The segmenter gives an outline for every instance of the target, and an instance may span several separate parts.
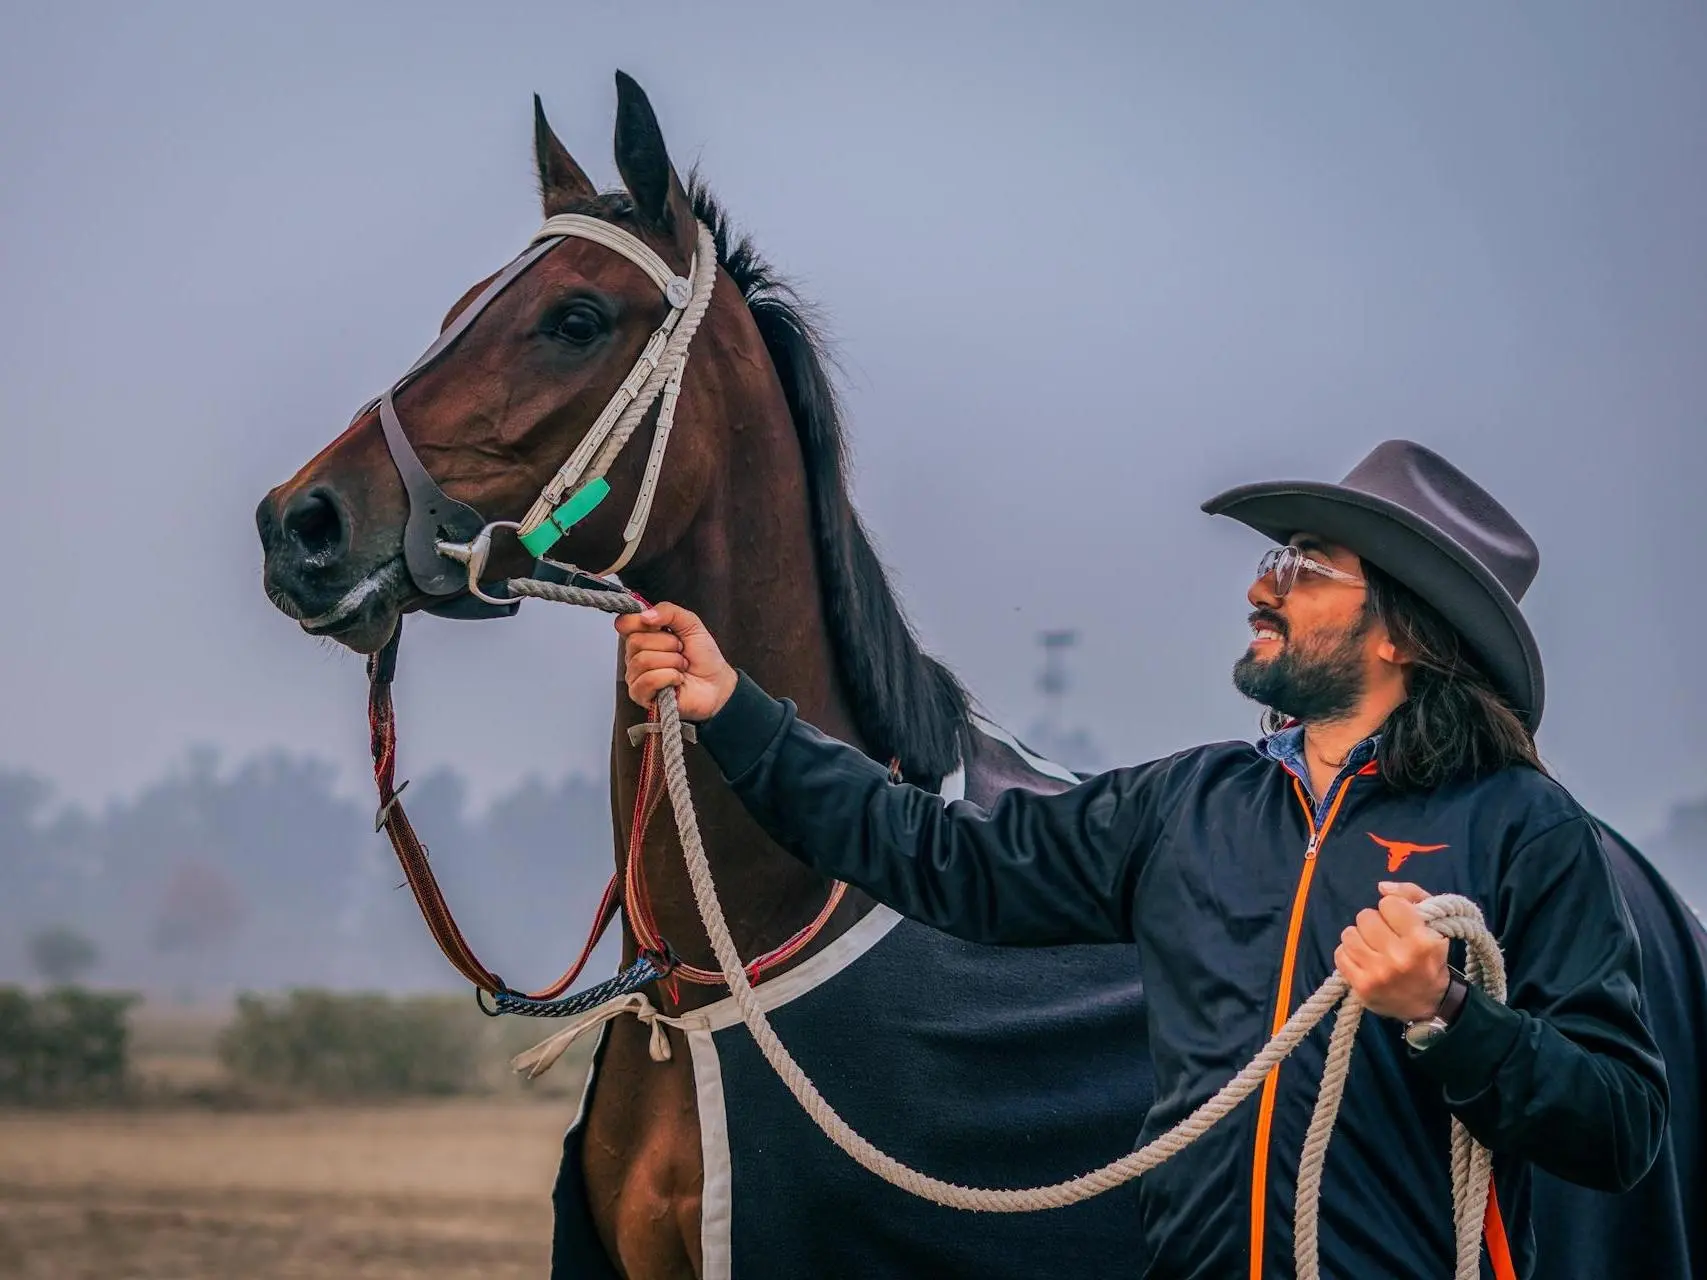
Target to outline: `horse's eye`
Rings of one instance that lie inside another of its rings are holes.
[[[597,308],[587,303],[577,303],[571,305],[556,318],[551,329],[553,335],[573,345],[586,345],[600,336],[604,328],[604,320]]]

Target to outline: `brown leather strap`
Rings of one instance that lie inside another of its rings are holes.
[[[370,736],[375,778],[380,804],[375,825],[386,832],[418,907],[440,949],[455,968],[476,986],[492,994],[511,990],[500,977],[481,963],[459,928],[431,868],[427,850],[414,831],[399,797],[403,787],[395,786],[396,729],[391,690],[402,623],[387,646],[369,660],[370,696],[369,702]],[[614,874],[606,889],[588,939],[577,961],[558,979],[546,987],[526,994],[529,999],[548,1000],[558,998],[579,976],[596,945],[616,915],[621,903]]]
[[[1449,984],[1435,1015],[1449,1025],[1453,1022],[1468,998],[1470,987],[1467,977],[1454,968],[1449,967]]]
[[[395,396],[454,345],[494,299],[559,242],[554,238],[537,242],[511,262],[459,315],[396,383],[357,415],[357,419],[377,405],[384,439],[407,495],[409,508],[403,539],[405,564],[413,584],[420,590],[435,597],[459,594],[468,586],[466,568],[438,553],[437,541],[465,542],[473,538],[487,522],[475,509],[447,495],[424,467],[404,431],[395,407]]]
[[[379,806],[374,826],[386,832],[422,916],[443,954],[464,977],[489,994],[507,992],[535,1000],[556,1000],[579,977],[592,952],[619,910],[627,909],[630,926],[641,949],[672,958],[670,977],[708,986],[724,986],[721,973],[675,961],[667,943],[658,932],[645,881],[643,848],[645,835],[665,793],[655,732],[642,734],[642,762],[630,832],[625,884],[615,874],[607,885],[587,941],[575,963],[550,985],[533,992],[515,992],[478,959],[458,926],[432,870],[427,849],[413,829],[399,796],[408,784],[395,785],[396,728],[392,689],[402,625],[400,621],[391,641],[368,662],[370,741]],[[793,959],[820,934],[842,901],[848,886],[837,880],[817,916],[788,939],[747,964],[750,980],[756,984],[766,972]]]

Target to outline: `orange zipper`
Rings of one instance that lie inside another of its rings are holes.
[[[1278,1032],[1290,1016],[1296,956],[1304,912],[1316,864],[1316,856],[1335,819],[1354,776],[1343,780],[1319,831],[1315,825],[1314,812],[1297,777],[1292,778],[1295,791],[1305,811],[1310,837],[1295,894],[1282,959],[1271,1036]],[[1266,1178],[1272,1120],[1277,1090],[1279,1067],[1278,1063],[1266,1076],[1259,1104],[1252,1178],[1250,1260],[1250,1280],[1262,1280],[1265,1227]]]

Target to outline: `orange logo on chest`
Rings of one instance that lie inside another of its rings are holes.
[[[1387,868],[1389,873],[1397,872],[1412,855],[1431,853],[1449,848],[1448,844],[1421,845],[1404,841],[1388,840],[1369,832],[1370,839],[1385,849],[1388,855]]]

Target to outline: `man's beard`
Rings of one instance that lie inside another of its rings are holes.
[[[1285,717],[1304,723],[1328,723],[1345,718],[1355,711],[1364,694],[1366,684],[1362,649],[1371,622],[1366,616],[1340,636],[1327,653],[1298,648],[1284,631],[1281,653],[1264,661],[1248,650],[1235,664],[1232,681],[1241,693]],[[1270,614],[1259,620],[1279,631],[1283,625],[1279,619]]]

